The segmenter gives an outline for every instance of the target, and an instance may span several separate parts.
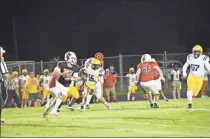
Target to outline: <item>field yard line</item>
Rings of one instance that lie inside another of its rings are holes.
[[[174,125],[170,124],[172,125],[160,124],[149,123],[139,122],[121,122],[115,121],[105,120],[107,121],[100,119],[102,120],[94,120],[94,117],[93,119],[87,120],[88,119],[80,120],[82,119],[76,121],[87,121],[101,123],[111,123],[126,124],[130,124],[143,125],[147,125],[162,126],[167,126],[172,127],[170,126],[179,127],[176,125]],[[206,128],[204,129],[209,128],[210,128],[210,127],[195,126],[182,125],[180,125],[185,127],[200,128]],[[84,116],[79,116],[81,118],[83,117],[88,118]],[[77,116],[73,117],[75,118],[79,117]]]

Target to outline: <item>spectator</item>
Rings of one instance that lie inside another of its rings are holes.
[[[181,83],[181,73],[179,69],[178,70],[178,65],[175,65],[173,70],[171,72],[171,79],[173,91],[172,90],[173,94],[173,99],[176,99],[176,92],[178,96],[178,99],[182,98],[180,97]]]
[[[17,93],[16,90],[16,85],[15,78],[11,78],[13,77],[11,75],[9,78],[4,81],[4,83],[6,90],[7,94],[8,98],[7,96],[6,107],[8,108],[12,107],[12,100],[13,98],[18,107],[21,107],[21,103]]]
[[[117,76],[117,71],[116,73],[115,68],[112,64],[109,69],[109,73],[115,76],[116,78]]]
[[[34,72],[31,72],[30,75],[31,76],[27,79],[26,84],[29,95],[29,99],[28,103],[29,107],[33,106],[31,105],[34,104],[34,107],[39,107],[41,106],[39,96],[40,96],[39,91],[39,80],[35,76]]]
[[[115,103],[116,101],[116,94],[115,90],[116,76],[115,77],[112,73],[111,75],[109,69],[106,69],[106,72],[104,76],[104,91],[108,102],[110,102],[110,92],[112,96],[112,99]]]
[[[12,77],[15,82],[15,84],[16,92],[20,99],[19,88],[19,80],[18,73],[19,72],[15,71],[13,72],[12,73]]]
[[[109,68],[110,74],[114,75],[115,77],[117,77],[117,72],[115,71],[115,68],[114,65],[111,65],[110,68]],[[114,90],[114,93],[112,93],[112,97],[113,99],[112,100],[115,102],[116,101],[116,91],[115,90],[116,90],[116,79],[113,87],[112,90]],[[116,78],[117,79],[117,78]]]

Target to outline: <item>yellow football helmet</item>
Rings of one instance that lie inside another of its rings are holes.
[[[28,72],[27,69],[23,69],[22,72],[23,73],[27,73]]]
[[[98,69],[100,67],[101,63],[99,60],[94,58],[91,62],[92,68],[93,69]]]
[[[12,72],[13,77],[14,76],[17,76],[19,74],[17,73],[19,72],[16,71]]]
[[[130,72],[135,70],[132,66],[129,70]]]
[[[94,58],[91,63],[93,65],[100,65],[101,63],[99,60]]]
[[[203,48],[199,45],[195,45],[192,50],[192,52],[195,58],[197,58],[201,55],[203,54]]]
[[[46,69],[45,68],[44,73],[49,72],[49,71],[50,70]]]

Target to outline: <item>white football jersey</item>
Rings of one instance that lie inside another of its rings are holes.
[[[134,84],[134,83],[136,80],[136,74],[132,74],[130,73],[125,76],[129,78],[129,85]]]
[[[41,74],[40,79],[44,80],[43,81],[41,85],[44,87],[47,87],[49,83],[50,79],[50,78],[49,74],[48,76],[42,75]]]
[[[14,80],[17,85],[19,82],[19,78],[17,77],[15,77]]]
[[[209,57],[205,55],[201,55],[197,58],[195,58],[193,54],[191,54],[187,56],[187,60],[183,67],[183,72],[185,72],[185,74],[188,67],[189,65],[190,67],[190,74],[194,75],[195,76],[204,78],[205,69],[209,70],[207,71],[210,72],[210,70]]]
[[[94,78],[98,78],[98,79],[102,77],[103,77],[105,72],[103,68],[98,68],[100,69],[95,70],[91,68],[91,65],[87,68],[86,72],[88,76],[87,77],[87,81],[92,84],[96,84],[94,80]]]
[[[26,82],[29,77],[29,75],[23,76],[25,75],[21,75],[19,78],[21,82],[23,85],[23,87],[26,87]]]
[[[171,73],[173,76],[173,80],[178,81],[180,80],[180,74],[181,74],[180,70],[175,71],[177,70],[172,70]]]

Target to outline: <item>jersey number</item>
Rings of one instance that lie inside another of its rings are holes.
[[[94,80],[94,76],[89,74],[89,81],[93,82]]]
[[[142,71],[144,75],[145,74],[151,72],[151,66],[150,65],[146,65],[142,67]]]
[[[192,64],[191,67],[192,72],[193,71],[197,71],[200,66],[198,65]]]

